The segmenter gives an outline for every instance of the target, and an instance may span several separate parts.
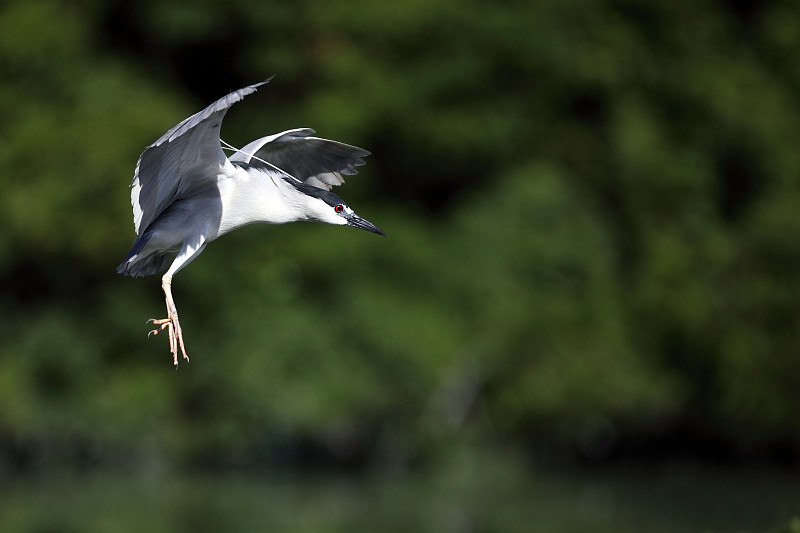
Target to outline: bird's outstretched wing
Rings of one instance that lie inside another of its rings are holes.
[[[369,151],[353,146],[334,141],[310,136],[316,132],[309,128],[299,128],[261,138],[246,145],[230,157],[231,162],[246,163],[254,167],[272,169],[271,164],[294,177],[310,185],[329,190],[333,186],[342,184],[344,181],[341,175],[353,175],[357,173],[354,167],[366,164],[362,158],[371,155]]]
[[[133,209],[135,232],[140,236],[160,214],[175,201],[216,183],[219,175],[228,161],[221,148],[219,132],[223,118],[228,108],[270,80],[266,80],[231,93],[173,127],[142,153],[137,164],[131,188],[131,200]]]

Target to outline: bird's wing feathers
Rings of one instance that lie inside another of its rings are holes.
[[[216,182],[221,169],[227,160],[220,146],[219,130],[224,116],[228,108],[270,80],[266,80],[231,93],[173,127],[142,153],[137,164],[131,188],[131,196],[136,234],[141,235],[152,222],[173,202]]]
[[[294,177],[311,185],[328,190],[344,182],[342,175],[353,175],[357,173],[354,167],[366,164],[362,158],[371,155],[368,151],[357,147],[334,141],[310,136],[316,132],[309,128],[299,128],[264,137],[250,143],[231,156],[230,161],[246,163],[259,168],[271,168],[272,164]]]

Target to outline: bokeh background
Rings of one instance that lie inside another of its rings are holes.
[[[455,531],[797,531],[800,511],[800,358],[800,4],[788,1],[717,0],[419,1],[185,1],[6,0],[0,8],[0,510],[3,531]],[[176,277],[174,290],[192,362],[173,370],[165,338],[147,338],[146,319],[164,313],[159,278],[127,279],[113,272],[134,239],[128,186],[140,151],[173,125],[228,92],[277,74],[274,80],[228,112],[222,138],[238,147],[263,135],[299,126],[372,151],[367,164],[337,192],[362,215],[383,227],[388,237],[320,225],[252,226],[223,237]]]

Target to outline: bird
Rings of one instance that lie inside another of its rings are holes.
[[[229,157],[224,153],[220,132],[223,118],[230,107],[269,82],[269,79],[232,92],[174,126],[144,150],[138,160],[130,188],[136,238],[129,252],[117,268],[118,273],[134,277],[153,275],[162,271],[172,258],[171,263],[161,278],[167,312],[166,318],[148,320],[154,327],[147,336],[167,332],[173,363],[177,369],[180,354],[188,362],[184,339],[171,289],[173,277],[199,255],[209,243],[234,230],[252,223],[282,224],[298,221],[311,221],[353,227],[384,236],[384,232],[376,225],[355,213],[347,203],[331,191],[332,187],[344,183],[343,175],[355,175],[370,152],[358,147],[313,136],[316,132],[309,128],[297,128],[259,138],[237,150],[226,143],[226,148],[235,150]]]

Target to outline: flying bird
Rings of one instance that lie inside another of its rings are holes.
[[[370,152],[357,147],[313,136],[315,131],[308,128],[292,129],[255,140],[227,157],[223,151],[220,130],[224,116],[231,106],[270,81],[269,79],[233,92],[176,125],[143,151],[137,163],[131,187],[131,199],[136,237],[131,249],[117,269],[118,273],[136,277],[157,274],[173,259],[162,278],[167,311],[167,318],[149,320],[155,327],[147,336],[167,331],[173,362],[177,368],[180,354],[188,361],[181,327],[171,289],[173,277],[200,254],[209,243],[229,232],[252,223],[280,224],[298,221],[311,221],[350,226],[385,236],[379,227],[358,215],[339,197],[329,190],[343,183],[342,175],[354,175]]]

